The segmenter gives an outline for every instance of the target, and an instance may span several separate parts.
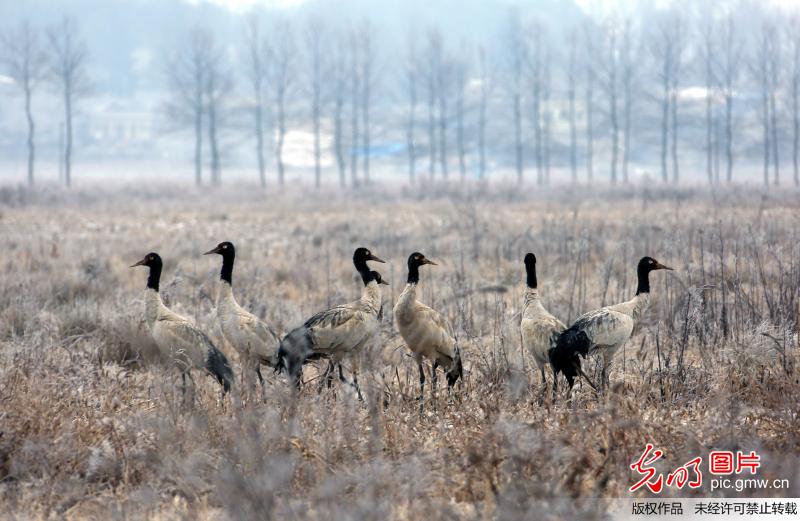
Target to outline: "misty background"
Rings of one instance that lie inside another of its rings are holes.
[[[0,184],[72,182],[103,180],[166,179],[192,184],[221,184],[232,181],[264,185],[295,184],[352,187],[378,180],[419,181],[516,180],[531,184],[660,182],[797,184],[800,125],[800,2],[695,1],[449,0],[427,2],[291,0],[239,1],[134,0],[0,1]]]

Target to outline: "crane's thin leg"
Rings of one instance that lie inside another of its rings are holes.
[[[417,361],[419,373],[420,393],[418,400],[420,401],[419,411],[421,415],[423,413],[424,401],[424,389],[425,379],[424,368],[421,359],[418,359]]]
[[[330,380],[334,369],[334,365],[332,360],[329,360],[329,363],[324,372],[321,376],[319,382],[317,391],[319,395],[326,384],[330,388],[331,384]]]
[[[438,380],[437,371],[439,364],[438,360],[434,360],[431,373],[432,375],[432,380],[431,395],[433,400],[436,400],[437,384]]]
[[[361,392],[360,389],[357,378],[357,372],[354,372],[352,385],[355,389],[356,390],[359,401],[363,402],[364,400]]]

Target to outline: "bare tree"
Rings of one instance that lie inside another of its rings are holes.
[[[478,121],[477,137],[478,141],[479,167],[479,179],[484,180],[486,173],[487,162],[486,145],[486,129],[488,102],[492,86],[491,79],[490,68],[484,47],[480,47],[478,53],[478,62],[480,83],[479,98]]]
[[[406,116],[406,146],[407,150],[409,183],[414,185],[416,177],[416,158],[415,135],[416,117],[417,95],[418,90],[417,83],[417,78],[420,71],[417,53],[416,40],[416,35],[412,32],[408,32],[408,40],[404,71],[408,106]]]
[[[354,27],[349,31],[350,49],[350,82],[349,82],[351,102],[351,145],[350,149],[351,177],[351,186],[357,189],[359,185],[358,172],[358,146],[360,141],[359,126],[359,111],[361,91],[361,70],[359,56],[359,41],[358,34]]]
[[[283,188],[285,180],[285,167],[283,152],[287,130],[287,103],[295,82],[295,71],[294,66],[296,58],[296,51],[292,26],[284,20],[274,24],[270,46],[269,79],[270,87],[273,92],[274,100],[275,123],[277,132],[275,150],[279,185]]]
[[[706,171],[709,184],[714,184],[713,163],[713,130],[714,126],[713,115],[713,101],[715,80],[713,66],[716,50],[713,17],[711,12],[704,12],[702,22],[699,27],[700,31],[700,58],[702,62],[703,75],[705,84],[705,137]]]
[[[167,65],[167,73],[171,91],[171,95],[166,105],[167,116],[176,124],[180,126],[192,126],[194,133],[194,160],[195,182],[199,187],[202,183],[203,136],[204,137],[203,125],[206,108],[205,100],[207,83],[206,76],[208,55],[211,43],[211,35],[204,29],[193,29],[189,36],[189,43],[170,59]]]
[[[347,54],[346,45],[343,37],[339,34],[335,39],[335,44],[333,50],[332,74],[333,78],[333,141],[334,155],[338,169],[340,186],[343,190],[346,186],[346,164],[344,152],[344,115],[348,81],[346,66]]]
[[[657,75],[661,86],[661,142],[660,151],[662,180],[667,183],[669,179],[668,161],[670,138],[670,121],[676,127],[675,117],[677,110],[673,110],[673,103],[676,99],[673,89],[678,83],[673,77],[676,73],[679,51],[676,31],[678,24],[675,17],[669,13],[661,18],[657,26],[657,36],[652,41],[651,51],[656,61],[658,71]]]
[[[542,128],[543,142],[544,184],[550,184],[551,168],[552,121],[551,92],[552,80],[550,71],[552,58],[551,51],[549,46],[543,50],[543,72],[541,90]]]
[[[619,83],[618,79],[619,57],[620,52],[618,38],[619,27],[616,18],[611,18],[603,25],[603,58],[598,69],[601,73],[599,77],[600,86],[606,94],[609,106],[609,119],[611,144],[610,167],[610,179],[613,185],[617,183],[617,167],[619,155],[619,126],[618,111]]]
[[[215,43],[210,34],[205,61],[205,103],[207,118],[210,160],[211,183],[218,187],[221,183],[221,164],[220,133],[226,122],[226,97],[230,95],[233,87],[232,76],[226,67],[223,51]]]
[[[629,17],[624,23],[623,27],[621,53],[621,58],[623,93],[623,142],[622,175],[623,183],[629,183],[629,167],[630,161],[632,116],[634,108],[634,84],[637,67],[635,63],[634,56],[636,45],[633,33],[632,23]]]
[[[531,122],[534,134],[534,153],[537,175],[537,185],[543,185],[545,180],[544,171],[543,146],[542,116],[541,109],[542,85],[543,80],[542,39],[543,25],[536,19],[531,25],[526,32],[530,37],[527,47],[526,60],[528,80],[530,85],[531,99]]]
[[[509,11],[506,35],[506,50],[508,57],[508,74],[509,78],[506,82],[511,105],[514,133],[514,148],[515,166],[518,182],[522,184],[524,173],[522,111],[522,90],[523,68],[526,58],[525,46],[519,13],[515,8]]]
[[[467,169],[466,163],[465,122],[465,99],[467,83],[467,71],[468,65],[465,58],[470,55],[463,45],[460,54],[463,58],[458,58],[454,59],[452,65],[455,94],[456,137],[457,145],[460,180],[462,184],[465,182]]]
[[[586,158],[587,180],[590,184],[593,179],[594,126],[594,96],[595,72],[594,67],[596,38],[594,28],[588,21],[584,26],[584,35],[585,51],[584,56],[586,71],[585,94],[585,108]]]
[[[253,121],[253,129],[256,140],[256,153],[258,166],[259,180],[262,188],[266,186],[266,164],[264,150],[264,122],[266,109],[265,104],[265,90],[267,79],[267,69],[268,47],[261,29],[261,22],[257,16],[253,15],[247,19],[245,27],[245,41],[247,56],[247,67],[246,72],[252,91],[252,101],[250,105]]]
[[[452,79],[452,64],[449,57],[445,53],[443,39],[438,38],[439,45],[436,75],[436,84],[439,114],[438,113],[439,133],[439,151],[440,167],[444,181],[448,180],[449,173],[448,156],[448,138],[449,118],[447,102],[449,98]]]
[[[374,28],[369,20],[365,20],[360,26],[359,31],[361,67],[361,84],[362,88],[361,99],[362,131],[363,166],[364,183],[369,184],[370,180],[371,123],[370,118],[371,111],[372,93],[375,81],[375,70]]]
[[[778,133],[779,127],[778,118],[777,95],[781,82],[780,72],[783,66],[781,62],[781,46],[778,39],[777,28],[774,24],[768,35],[769,52],[768,57],[769,83],[769,102],[773,171],[773,182],[776,187],[780,184],[779,134]]]
[[[765,186],[769,186],[769,170],[772,150],[771,145],[771,90],[770,53],[772,49],[772,44],[770,34],[773,29],[772,24],[765,20],[762,24],[760,33],[757,37],[759,42],[755,47],[755,52],[751,64],[751,71],[760,88],[763,159],[763,177]]]
[[[423,75],[425,79],[425,83],[427,103],[427,121],[429,156],[429,175],[431,181],[435,178],[436,165],[437,143],[436,111],[437,107],[439,82],[439,72],[442,60],[442,36],[438,29],[433,28],[428,31],[424,58],[421,62]],[[441,149],[440,153],[444,155],[445,151]]]
[[[732,183],[734,160],[733,154],[734,126],[734,92],[740,73],[740,55],[742,47],[742,40],[738,38],[734,15],[729,13],[720,26],[721,58],[718,74],[721,78],[724,93],[725,109],[725,145],[726,167],[726,179],[728,183]]]
[[[24,97],[24,107],[28,130],[27,137],[28,160],[27,165],[27,181],[31,187],[34,183],[35,141],[35,126],[32,107],[32,100],[34,92],[44,78],[47,71],[47,58],[43,50],[38,32],[27,22],[22,22],[17,28],[8,32],[0,37],[0,63],[4,72],[20,90]]]
[[[800,91],[800,17],[794,15],[787,26],[787,34],[791,52],[790,89],[792,117],[792,126],[793,132],[792,143],[793,176],[795,185],[800,185]]]
[[[673,173],[673,183],[678,183],[680,170],[679,163],[678,145],[679,111],[679,102],[680,84],[684,47],[684,23],[680,11],[675,11],[672,18],[672,27],[673,51],[672,61],[673,69],[670,76],[672,81],[670,90],[671,94],[670,98],[671,102],[671,149]]]
[[[64,166],[64,182],[68,188],[71,184],[71,175],[73,144],[73,119],[76,106],[80,100],[88,94],[90,89],[90,84],[86,69],[87,65],[88,51],[86,44],[81,37],[77,23],[72,19],[65,17],[57,24],[51,27],[48,32],[48,37],[52,59],[51,68],[51,77],[63,100],[65,137],[63,162]]]
[[[310,67],[309,82],[311,105],[311,115],[313,130],[314,180],[316,189],[321,187],[321,122],[323,91],[322,93],[324,68],[323,57],[323,46],[325,34],[325,27],[321,19],[316,17],[310,17],[307,23],[306,30],[306,44]]]
[[[577,69],[576,65],[577,43],[577,32],[573,30],[569,34],[568,49],[568,55],[566,73],[568,108],[570,146],[569,155],[570,159],[571,179],[573,184],[577,184],[578,177],[577,170],[577,135],[576,112],[576,87]]]

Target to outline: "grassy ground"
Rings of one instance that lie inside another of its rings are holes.
[[[575,519],[602,511],[602,499],[629,496],[628,487],[638,479],[629,468],[649,440],[666,453],[656,467],[665,473],[713,449],[758,450],[763,459],[759,477],[791,479],[790,490],[741,491],[740,496],[800,496],[800,382],[797,326],[800,279],[800,202],[795,194],[765,197],[744,191],[716,193],[641,190],[601,193],[558,191],[531,195],[512,189],[496,189],[478,199],[472,193],[363,191],[356,195],[294,193],[266,195],[235,188],[205,192],[157,187],[132,191],[92,188],[73,192],[0,190],[0,517],[91,519],[232,519],[236,518],[357,519],[471,517]],[[239,302],[284,332],[324,306],[357,298],[360,287],[349,258],[360,244],[391,263],[378,268],[392,284],[385,294],[382,333],[364,355],[361,404],[345,385],[317,394],[314,369],[305,372],[306,385],[295,403],[284,378],[269,374],[263,398],[239,381],[234,396],[221,400],[217,383],[199,373],[196,405],[185,406],[177,389],[178,377],[161,363],[142,323],[145,271],[127,267],[151,250],[165,258],[162,295],[175,311],[192,317],[222,345],[213,310],[219,259],[200,255],[224,239],[238,246],[234,285]],[[521,351],[518,323],[524,285],[523,254],[537,253],[540,287],[546,306],[565,322],[600,305],[626,300],[635,291],[635,262],[646,253],[678,270],[653,273],[652,305],[634,336],[616,359],[609,396],[599,400],[587,386],[577,388],[572,406],[546,392],[529,356]],[[422,416],[418,414],[416,372],[392,323],[391,305],[405,283],[405,257],[417,249],[441,265],[422,270],[421,297],[452,321],[463,348],[467,376],[451,398],[442,386]],[[707,478],[700,492],[669,490],[662,495],[738,495],[733,491],[711,493]]]

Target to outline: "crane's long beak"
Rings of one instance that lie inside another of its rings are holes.
[[[211,250],[204,253],[204,255],[207,255],[212,254],[219,253],[219,249],[220,248],[216,247],[215,248]]]
[[[145,265],[146,261],[146,258],[143,258],[143,259],[130,266],[130,268]]]
[[[369,258],[368,256],[367,260],[381,263],[385,263],[385,261],[370,253]]]
[[[390,284],[386,281],[382,279],[380,279],[382,280],[378,283],[384,285],[388,285]]]
[[[655,269],[661,269],[674,271],[674,269],[672,268],[657,262],[656,265]]]
[[[424,265],[427,264],[437,266],[438,264],[426,258],[422,261],[423,266]]]

